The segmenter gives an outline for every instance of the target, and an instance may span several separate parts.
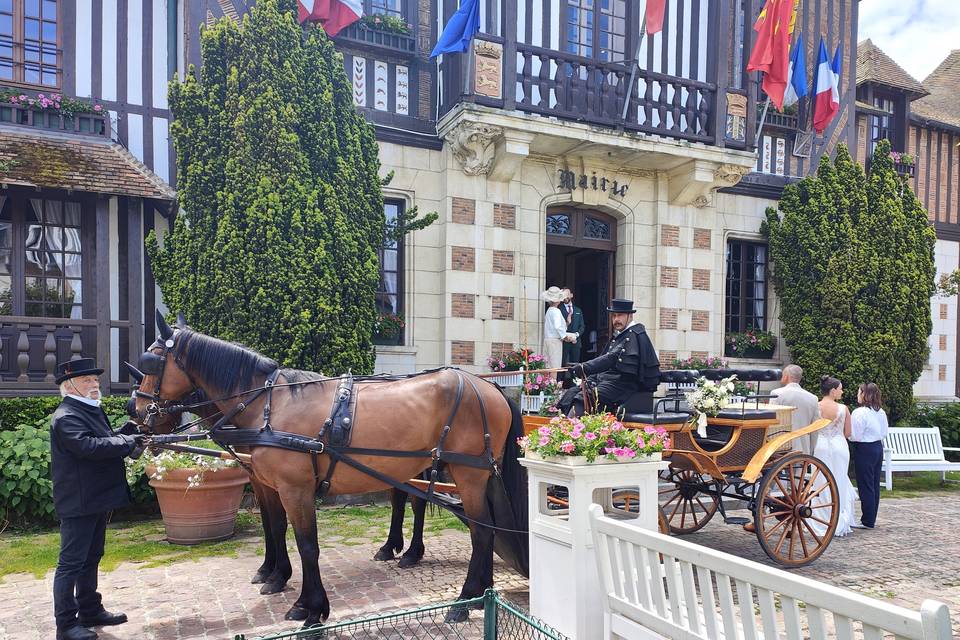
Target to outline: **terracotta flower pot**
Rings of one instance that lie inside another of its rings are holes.
[[[165,471],[161,480],[150,479],[149,484],[155,489],[163,518],[168,541],[175,544],[189,545],[207,541],[222,540],[233,536],[236,516],[241,502],[244,486],[249,480],[248,474],[241,467],[229,467],[206,472],[199,487],[188,488],[188,478],[197,473],[197,469],[174,469]],[[154,473],[156,467],[149,465],[146,470],[148,477]]]

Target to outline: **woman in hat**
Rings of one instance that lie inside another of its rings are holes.
[[[555,286],[551,286],[541,294],[542,299],[549,305],[544,318],[543,351],[546,361],[546,368],[559,368],[562,362],[563,344],[566,334],[566,323],[558,306],[564,301],[565,296],[562,290]]]

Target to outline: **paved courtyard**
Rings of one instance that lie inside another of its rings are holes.
[[[100,577],[107,608],[126,611],[132,622],[99,631],[104,640],[138,639],[157,640],[232,638],[234,633],[257,635],[294,629],[296,624],[283,621],[283,615],[296,599],[300,587],[298,567],[287,591],[273,596],[260,596],[249,580],[259,561],[251,552],[236,558],[214,558],[146,570],[130,563]],[[795,570],[800,574],[916,609],[925,598],[937,598],[950,606],[956,632],[960,628],[960,495],[936,495],[920,498],[882,501],[877,530],[855,532],[851,537],[836,539],[825,555],[811,566]],[[470,542],[466,533],[449,531],[427,539],[427,556],[418,567],[401,571],[395,564],[371,561],[377,546],[341,547],[325,551],[321,559],[324,583],[331,598],[332,620],[453,599],[458,593],[465,574]],[[9,576],[0,584],[0,639],[35,640],[53,638],[51,572],[41,581],[26,575]],[[737,527],[715,522],[687,539],[750,559],[767,562],[754,536]],[[527,602],[527,581],[498,563],[496,568],[497,588],[508,598],[525,606]]]

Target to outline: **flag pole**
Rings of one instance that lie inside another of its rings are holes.
[[[764,106],[761,118],[755,136],[755,144],[760,139],[760,135],[762,131],[770,104],[771,101],[769,96],[767,96]]]
[[[621,120],[625,121],[626,119],[637,71],[639,67],[639,61],[641,49],[646,32],[646,11],[642,20],[634,62],[632,66],[629,82],[627,88],[625,101],[622,109]]]

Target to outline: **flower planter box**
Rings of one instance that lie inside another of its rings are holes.
[[[416,54],[416,40],[414,35],[397,33],[376,29],[358,22],[346,27],[336,36],[335,40],[374,52],[387,50],[406,58],[413,58]]]
[[[612,464],[650,462],[654,462],[662,460],[662,456],[661,452],[652,453],[641,456],[636,456],[632,458],[622,457],[612,460],[605,457],[597,457],[593,462],[589,462],[585,456],[548,456],[544,457],[534,452],[527,452],[524,457],[528,459],[569,466],[601,465]]]
[[[893,167],[894,171],[899,175],[909,177],[913,177],[915,173],[915,164],[910,162],[910,164],[899,162],[894,162]]]
[[[380,335],[375,333],[372,337],[373,344],[378,345],[397,345],[401,344],[402,340],[401,341],[402,335],[400,334],[389,336]]]
[[[733,352],[728,344],[725,348],[724,356],[729,357],[747,359],[772,359],[776,350],[775,348],[767,349],[762,349],[754,347],[747,348],[744,353],[738,354]]]
[[[490,375],[489,379],[502,387],[518,387],[523,385],[523,371],[506,371],[502,372],[496,372]]]
[[[245,470],[239,467],[226,467],[215,471],[209,470],[204,473],[203,481],[198,487],[188,488],[188,478],[199,472],[195,469],[168,469],[161,480],[151,479],[148,483],[155,489],[163,518],[168,541],[174,544],[190,545],[208,541],[224,540],[233,536],[236,518],[242,497],[244,485],[250,480]],[[155,466],[148,465],[146,471],[149,478],[155,471]]]
[[[540,411],[545,400],[551,396],[521,394],[520,412],[531,413],[535,413]]]

